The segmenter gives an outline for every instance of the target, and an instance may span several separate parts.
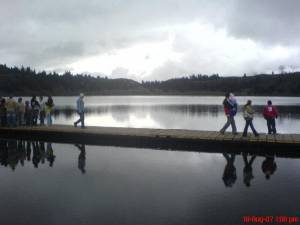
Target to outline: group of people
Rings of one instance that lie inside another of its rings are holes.
[[[54,109],[54,104],[53,100],[51,96],[48,97],[47,101],[45,101],[43,96],[40,96],[38,101],[36,97],[37,96],[33,96],[30,101],[26,101],[24,102],[22,97],[19,97],[17,101],[15,100],[13,96],[7,97],[9,98],[0,97],[0,125],[4,127],[28,126],[32,126],[40,124],[41,125],[45,125],[45,119],[48,126],[52,125],[52,116]]]
[[[225,114],[227,118],[227,121],[223,127],[220,131],[221,134],[224,134],[227,128],[230,126],[232,127],[232,132],[235,136],[237,134],[237,130],[234,117],[237,113],[237,111],[238,105],[234,95],[231,93],[227,93],[223,102],[224,110]],[[263,113],[263,115],[267,122],[268,134],[275,134],[277,133],[275,120],[278,116],[278,111],[276,107],[272,105],[272,101],[268,99],[267,104],[264,108]],[[247,136],[249,125],[253,133],[256,137],[260,135],[259,134],[254,127],[253,122],[255,111],[253,107],[252,106],[252,101],[248,100],[246,104],[244,105],[243,110],[243,116],[245,120],[245,126],[243,132],[243,137],[247,137]]]

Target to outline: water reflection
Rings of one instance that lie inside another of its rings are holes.
[[[82,173],[83,174],[87,173],[86,172],[85,168],[86,164],[86,154],[85,145],[83,144],[75,144],[75,146],[79,149],[80,153],[78,157],[78,167],[79,169]]]
[[[244,180],[244,184],[248,187],[252,186],[251,185],[251,180],[254,178],[253,173],[252,165],[256,157],[255,155],[249,156],[249,161],[248,159],[248,155],[247,153],[243,153],[243,158],[245,165],[243,172]]]
[[[277,168],[277,165],[275,161],[275,156],[273,155],[267,155],[265,159],[262,164],[262,170],[265,175],[265,177],[268,181],[272,175],[273,175]]]
[[[227,164],[225,166],[223,174],[223,178],[222,178],[226,187],[232,187],[233,185],[236,181],[237,180],[236,169],[234,165],[235,157],[236,155],[232,153],[231,154],[225,153],[223,153],[224,158],[225,157]]]
[[[48,162],[49,167],[53,167],[56,157],[56,156],[52,147],[52,143],[48,143],[36,141],[12,140],[0,140],[0,164],[5,167],[9,167],[14,172],[18,166],[24,167],[26,161],[31,162],[34,168],[38,169],[40,165],[42,165]],[[231,152],[223,152],[222,154],[226,161],[225,167],[224,167],[222,179],[225,187],[233,187],[238,179],[236,165],[236,160],[241,160],[244,167],[239,170],[243,173],[243,182],[246,187],[250,187],[253,179],[254,179],[253,170],[253,165],[257,157],[264,158],[261,165],[262,172],[268,181],[277,169],[277,165],[275,161],[275,155],[269,152],[265,154],[261,153],[260,156],[246,152],[237,153]],[[83,144],[73,144],[79,150],[78,159],[78,169],[82,174],[86,174],[86,146]]]
[[[46,160],[49,164],[49,167],[52,167],[56,157],[54,154],[51,143],[47,143],[35,141],[34,142],[30,141],[18,140],[0,140],[0,164],[5,167],[10,167],[12,171],[15,171],[18,165],[24,166],[26,161],[28,162],[32,162],[34,168],[39,168],[39,164],[45,164]],[[46,149],[45,147],[46,144]]]

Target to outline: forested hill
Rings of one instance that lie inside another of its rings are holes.
[[[5,65],[0,65],[0,96],[6,96],[10,95],[19,96],[42,95],[78,95],[78,93],[83,92],[88,95],[153,95],[157,94],[166,95],[222,95],[226,92],[232,92],[238,95],[261,95],[300,96],[300,72],[270,75],[264,74],[252,76],[234,77],[221,77],[218,75],[192,75],[188,77],[176,78],[164,81],[144,81],[141,83],[128,79],[109,79],[105,77],[93,77],[89,75],[80,75],[67,72],[62,75],[56,73],[36,72],[29,68],[10,68]]]

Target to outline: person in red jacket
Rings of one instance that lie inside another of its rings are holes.
[[[275,134],[277,133],[276,129],[276,125],[275,120],[278,116],[278,111],[276,107],[272,105],[272,101],[270,100],[268,100],[267,104],[264,108],[263,115],[266,120],[267,120],[268,134]]]

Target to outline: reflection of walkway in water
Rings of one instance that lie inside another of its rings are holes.
[[[0,164],[5,167],[9,166],[13,171],[17,168],[18,164],[24,166],[27,159],[27,163],[28,162],[32,161],[34,168],[38,168],[40,164],[44,164],[46,160],[49,162],[49,166],[52,167],[54,162],[55,158],[51,143],[47,143],[45,148],[45,142],[39,142],[35,141],[35,142],[19,140],[0,140]]]

